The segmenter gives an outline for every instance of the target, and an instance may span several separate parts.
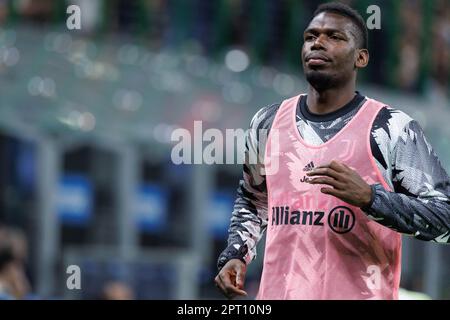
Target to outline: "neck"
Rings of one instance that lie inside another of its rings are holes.
[[[351,101],[354,97],[356,88],[355,83],[350,83],[343,87],[327,89],[319,92],[310,85],[309,85],[308,89],[307,104],[309,109],[311,113],[316,114],[327,114],[338,110],[344,106]]]

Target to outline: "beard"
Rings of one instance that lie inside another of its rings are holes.
[[[328,74],[328,73],[315,70],[308,70],[305,74],[306,79],[307,81],[316,91],[321,92],[331,88],[335,88],[338,87],[341,82],[339,78],[336,76],[332,74]]]

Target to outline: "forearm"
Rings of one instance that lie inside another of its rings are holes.
[[[239,259],[247,264],[256,257],[256,246],[267,228],[267,193],[266,178],[264,172],[264,162],[263,156],[265,153],[265,140],[260,138],[260,133],[267,133],[275,116],[279,104],[276,104],[262,109],[253,117],[246,139],[244,154],[243,177],[240,181],[230,223],[229,231],[228,246],[220,255],[218,261],[219,270],[229,259]],[[253,162],[256,158],[259,161]]]
[[[377,184],[372,187],[374,193],[373,202],[368,208],[363,208],[369,217],[381,224],[392,229],[405,234],[412,235],[418,239],[428,241],[434,241],[442,243],[450,243],[450,202],[445,199],[441,199],[437,197],[421,198],[394,192],[390,192],[384,189],[381,185]]]
[[[239,259],[247,264],[255,258],[256,254],[256,245],[261,238],[267,226],[267,212],[266,197],[264,192],[259,192],[255,190],[250,191],[243,180],[241,180],[238,190],[237,198],[235,202],[229,229],[228,246],[220,255],[218,261],[218,267],[219,269],[228,261],[232,259]]]

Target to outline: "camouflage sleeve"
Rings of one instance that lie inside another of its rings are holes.
[[[428,142],[420,125],[415,121],[411,119],[398,134],[398,138],[393,145],[391,160],[392,164],[389,183],[393,188],[394,192],[387,191],[379,184],[371,186],[374,193],[373,202],[369,207],[364,209],[368,216],[385,226],[402,233],[414,236],[418,239],[428,241],[435,241],[441,243],[449,243],[450,233],[450,179],[441,164],[437,156]]]
[[[265,139],[261,139],[261,134],[268,135],[269,130],[279,105],[278,104],[261,109],[253,118],[250,127],[246,134],[245,143],[243,173],[243,177],[240,181],[230,223],[229,229],[228,246],[219,256],[217,264],[219,271],[230,259],[239,259],[248,264],[256,257],[256,246],[267,228],[267,192],[264,171],[263,157],[265,148]]]

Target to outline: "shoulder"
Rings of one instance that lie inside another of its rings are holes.
[[[250,127],[253,129],[259,130],[270,129],[274,120],[275,116],[281,105],[281,102],[279,102],[259,109],[253,117],[251,121]]]
[[[388,139],[391,142],[392,146],[396,144],[400,137],[408,133],[408,128],[412,126],[419,126],[417,122],[407,113],[399,109],[392,107],[386,104],[379,112],[376,117],[373,123],[372,128],[372,132],[375,137]]]
[[[375,128],[379,128],[387,126],[394,130],[394,129],[401,130],[408,126],[414,119],[409,115],[405,112],[399,109],[392,107],[386,104],[379,112],[376,117],[374,123]]]
[[[423,137],[423,131],[418,122],[406,112],[394,107],[381,103],[383,106],[378,113],[372,125],[371,134],[371,146],[373,154],[383,168],[386,169],[390,168],[398,154],[398,150],[404,150],[406,143],[412,151],[411,147],[416,146],[417,137]],[[414,142],[412,145],[409,141]]]
[[[253,117],[251,123],[250,128],[259,130],[264,129],[270,130],[271,127],[277,113],[281,106],[283,102],[282,100],[281,102],[275,103],[259,109]],[[293,99],[297,99],[305,94],[301,94],[301,95],[286,99],[288,100]]]

